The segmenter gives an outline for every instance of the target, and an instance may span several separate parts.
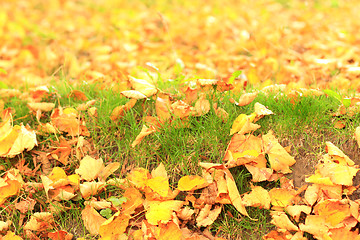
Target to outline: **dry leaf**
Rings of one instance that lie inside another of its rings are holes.
[[[94,234],[99,234],[99,230],[101,225],[107,220],[101,216],[94,208],[88,205],[87,205],[81,213],[82,217],[82,219],[86,228],[90,233],[91,234],[96,235]]]

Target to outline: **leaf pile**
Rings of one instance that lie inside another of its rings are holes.
[[[290,1],[286,4],[281,1],[245,1],[241,4],[225,1],[212,1],[208,4],[194,1],[141,1],[127,2],[112,0],[103,1],[31,0],[0,2],[0,161],[0,239],[73,239],[75,235],[67,229],[61,229],[57,221],[60,216],[81,208],[81,221],[88,232],[76,235],[104,239],[224,239],[211,232],[211,225],[218,219],[226,204],[231,205],[244,217],[255,221],[248,212],[251,207],[271,210],[271,223],[277,227],[262,239],[359,239],[360,203],[353,180],[360,167],[331,142],[326,142],[326,153],[316,166],[314,174],[305,178],[308,184],[297,189],[285,175],[291,173],[295,160],[279,142],[271,130],[262,135],[255,133],[262,118],[269,118],[273,111],[255,100],[258,95],[290,98],[294,106],[305,96],[326,96],[338,103],[339,108],[332,116],[353,116],[359,113],[360,96],[343,97],[331,88],[359,90],[359,75],[358,20],[359,7],[355,0],[342,3],[322,1]],[[142,109],[139,133],[129,145],[134,149],[145,143],[150,134],[154,135],[168,128],[181,129],[192,128],[189,120],[205,118],[209,113],[214,113],[223,124],[229,120],[229,114],[224,108],[224,94],[230,95],[230,103],[240,107],[256,102],[252,114],[241,113],[233,122],[229,132],[232,137],[222,159],[217,162],[197,162],[202,174],[171,177],[162,162],[154,170],[122,164],[126,159],[110,159],[96,148],[94,142],[97,138],[89,126],[94,125],[96,130],[99,119],[98,108],[106,103],[101,96],[90,100],[85,91],[72,90],[64,97],[79,103],[68,107],[60,90],[51,84],[65,80],[74,89],[82,83],[110,90],[124,97],[122,102],[104,114],[114,124],[121,124],[126,114],[135,114],[134,109]],[[252,177],[252,190],[241,195],[231,169],[240,166],[245,167]],[[281,184],[269,190],[262,187],[261,183],[275,181]],[[354,133],[360,147],[360,127]],[[344,129],[344,123],[340,120],[333,126]],[[25,114],[21,114],[20,102],[26,104]],[[18,216],[17,222],[9,221],[7,216]]]

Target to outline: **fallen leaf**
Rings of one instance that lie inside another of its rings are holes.
[[[196,222],[198,227],[207,226],[211,225],[217,218],[221,212],[222,208],[222,206],[215,206],[213,210],[212,207],[213,206],[206,204],[204,208],[201,209],[196,219]]]
[[[79,174],[81,177],[87,181],[91,181],[97,178],[101,172],[104,168],[103,160],[101,158],[99,159],[95,159],[89,156],[85,156],[80,162],[80,164],[79,168],[75,170],[75,173]]]
[[[243,196],[243,204],[246,206],[250,206],[262,208],[266,209],[270,209],[270,205],[271,199],[269,194],[267,190],[266,190],[260,186],[252,186],[252,189],[250,193]]]
[[[139,134],[133,142],[132,141],[131,147],[134,147],[140,143],[144,137],[153,133],[157,131],[156,130],[154,126],[146,127],[148,126],[144,125],[143,126],[140,133]]]
[[[178,182],[178,189],[181,191],[192,191],[206,187],[208,184],[203,177],[193,175],[191,176],[185,176],[181,178],[180,179]]]
[[[129,221],[131,217],[130,215],[124,214],[119,211],[118,211],[110,218],[101,224],[99,228],[99,233],[103,238],[114,239],[118,239],[119,236],[125,232],[127,227],[128,227]]]
[[[86,205],[84,209],[81,213],[82,217],[82,219],[86,228],[90,233],[94,235],[99,234],[99,230],[101,225],[107,220],[101,216],[94,208],[88,205]]]
[[[174,211],[178,212],[185,202],[176,200],[171,200],[169,201],[162,201],[164,202],[156,201],[149,201],[146,203],[144,203],[146,211],[145,216],[148,222],[153,225],[157,225],[160,223],[165,223],[169,222],[172,218],[172,214]]]
[[[288,154],[286,150],[280,145],[278,141],[273,134],[271,130],[265,135],[263,135],[262,140],[263,138],[265,148],[266,150],[265,151],[268,155],[271,168],[278,172],[286,174],[286,173],[290,173],[292,172],[289,167],[293,165],[296,162],[294,158]]]

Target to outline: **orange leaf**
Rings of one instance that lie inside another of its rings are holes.
[[[351,231],[347,228],[345,227],[341,227],[343,228],[338,228],[330,229],[330,235],[332,240],[340,240],[347,239],[356,240],[360,240],[360,236],[357,228],[355,231]]]
[[[120,213],[122,212],[118,211],[110,218],[101,224],[100,228],[99,229],[99,233],[103,238],[110,239],[118,239],[119,236],[125,232],[130,220],[131,216],[126,214],[122,214]]]
[[[136,208],[142,206],[144,199],[143,201],[143,197],[139,190],[138,190],[135,188],[126,188],[125,193],[124,191],[123,197],[125,197],[127,199],[125,203],[122,204],[122,210],[128,214],[132,214]]]
[[[155,104],[156,113],[161,122],[165,122],[169,120],[170,119],[172,115],[171,106],[170,96],[165,94],[160,94],[162,95],[158,95]]]
[[[211,225],[217,218],[221,212],[222,208],[221,206],[215,206],[213,210],[211,210],[212,206],[213,205],[206,204],[200,211],[196,219],[197,225],[198,227],[207,226]]]
[[[249,194],[245,194],[243,197],[243,202],[245,206],[250,206],[263,208],[268,209],[270,209],[270,205],[271,199],[269,194],[267,190],[266,190],[260,186],[254,186],[253,185],[252,190]]]
[[[83,91],[76,90],[72,90],[68,95],[67,97],[69,98],[69,97],[73,98],[77,100],[83,101],[87,101],[88,99],[85,94],[86,93],[81,92]]]
[[[279,208],[284,208],[295,203],[296,203],[297,192],[295,190],[291,189],[274,188],[270,190],[269,193],[271,200],[271,204],[278,209]]]
[[[271,223],[278,227],[280,229],[285,229],[289,231],[298,231],[298,227],[291,222],[285,212],[275,211],[274,210],[271,214],[272,218]]]
[[[148,126],[144,125],[143,126],[140,133],[139,134],[136,138],[131,145],[131,147],[134,147],[141,142],[141,141],[144,137],[153,133],[157,131],[156,130],[154,126],[146,127]]]
[[[209,112],[210,110],[210,104],[209,100],[205,99],[205,97],[203,96],[197,100],[195,104],[195,110],[197,114],[197,116],[201,116]]]
[[[326,222],[327,226],[331,226],[334,227],[338,224],[345,220],[345,218],[349,217],[350,215],[350,206],[345,199],[343,200],[337,200],[329,199],[321,202],[316,205],[315,206],[313,211],[316,214],[323,217],[325,222]]]
[[[94,208],[88,205],[87,205],[81,213],[82,215],[82,219],[86,228],[90,233],[91,234],[99,234],[99,230],[101,225],[107,220],[101,216]]]
[[[165,225],[166,224],[160,224],[158,228],[156,229],[155,234],[156,239],[161,240],[182,240],[184,239],[181,231],[178,225],[171,221]]]
[[[249,104],[257,97],[258,93],[259,92],[254,92],[252,93],[245,93],[241,95],[238,103],[235,103],[239,106],[244,106]]]
[[[134,107],[137,101],[136,99],[131,99],[124,105],[118,106],[114,108],[110,116],[110,118],[112,121],[116,121],[121,119],[125,113],[127,111]]]
[[[60,230],[56,232],[50,232],[48,233],[48,237],[52,240],[72,240],[73,238],[73,234],[69,233],[65,231]]]
[[[4,178],[0,178],[0,205],[4,203],[7,198],[17,194],[20,190],[22,186],[22,178],[18,179],[9,171],[8,171]]]

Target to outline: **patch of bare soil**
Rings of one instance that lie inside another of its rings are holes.
[[[302,136],[298,136],[290,142],[290,137],[281,141],[282,146],[292,145],[291,154],[295,158],[296,162],[292,167],[293,172],[289,177],[294,180],[294,184],[297,189],[305,184],[305,178],[313,174],[315,170],[315,167],[318,161],[322,159],[322,155],[325,154],[325,141],[329,141],[336,145],[339,149],[343,151],[350,159],[354,161],[356,165],[360,165],[360,150],[355,140],[351,138],[346,138],[337,136],[330,132],[324,142],[317,139],[306,139]],[[354,179],[353,183],[354,187],[360,184],[360,173],[359,171]]]

